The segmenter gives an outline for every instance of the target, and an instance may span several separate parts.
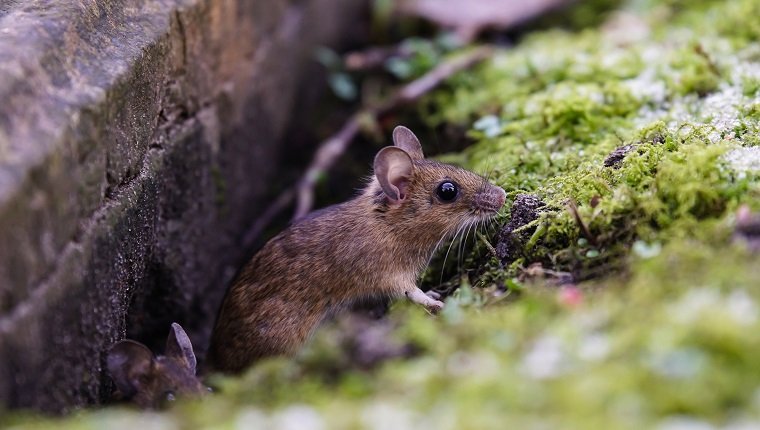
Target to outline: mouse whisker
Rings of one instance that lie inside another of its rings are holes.
[[[483,179],[480,185],[480,192],[484,192],[490,185],[490,178],[494,170],[494,168],[487,165],[486,166],[486,174],[480,177]],[[488,165],[489,163],[490,165],[490,159],[489,161]]]
[[[492,218],[492,219],[487,220],[487,222],[485,224],[485,233],[489,236],[490,236],[496,224],[496,220]]]
[[[457,274],[461,273],[462,250],[462,249],[464,241],[465,240],[459,240],[459,242],[457,248]],[[463,234],[462,239],[464,239],[465,235],[466,234]],[[465,233],[467,229],[468,228],[465,228]]]
[[[473,221],[470,221],[468,226],[467,227],[467,233],[465,234],[464,241],[464,246],[463,248],[464,252],[467,252],[467,240],[469,239],[470,235],[470,230],[471,232],[473,226],[477,223],[477,220]]]
[[[445,255],[443,263],[441,269],[441,276],[439,282],[441,285],[442,283],[443,277],[446,265],[446,262],[450,251],[452,246],[456,240],[458,235],[463,229],[465,225],[464,224],[459,226],[449,246]]]
[[[473,221],[469,221],[467,225],[466,232],[465,232],[463,240],[460,241],[458,254],[458,264],[457,271],[461,273],[462,258],[462,254],[467,251],[466,243],[469,236],[470,230],[473,224]]]
[[[441,244],[449,235],[448,233],[444,233],[433,248],[431,253],[426,264],[426,267],[428,267],[434,256],[435,256],[436,252]]]
[[[444,233],[438,241],[433,249],[433,250],[428,261],[428,266],[434,257],[435,257],[440,246],[444,241],[451,240],[450,248],[455,241],[461,227],[459,227],[453,234],[449,233]],[[440,274],[442,280],[443,273]],[[445,265],[445,259],[443,264]],[[441,271],[443,272],[443,267]],[[443,281],[439,281],[439,283],[441,282]],[[448,250],[447,253],[448,255]]]

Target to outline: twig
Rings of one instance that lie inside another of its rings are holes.
[[[499,258],[498,254],[496,250],[486,237],[481,233],[480,232],[476,232],[476,234],[486,247],[490,253],[494,258],[499,259]]]
[[[578,211],[576,203],[572,199],[567,201],[566,205],[568,210],[574,218],[580,229],[581,233],[592,245],[597,246],[598,244],[596,239],[590,231],[586,224],[582,219]]]
[[[721,70],[711,57],[702,44],[697,44],[694,48],[696,54],[702,57],[706,62],[711,72],[718,77],[722,77]]]
[[[242,246],[246,249],[250,248],[267,226],[269,226],[273,219],[281,212],[290,205],[295,195],[293,187],[291,187],[280,194],[255,221],[250,227],[243,238]]]
[[[398,104],[406,103],[414,101],[440,84],[445,80],[458,72],[471,67],[490,57],[494,50],[488,46],[482,46],[473,50],[449,59],[441,63],[429,72],[417,79],[402,87],[395,102]],[[387,108],[395,107],[395,104]]]
[[[403,86],[385,101],[376,105],[364,107],[354,113],[337,133],[320,144],[311,163],[299,181],[292,187],[284,191],[253,223],[243,238],[243,246],[250,247],[276,216],[288,207],[295,197],[296,203],[293,220],[301,218],[311,210],[314,198],[314,189],[316,182],[323,172],[328,171],[345,151],[368,117],[375,119],[401,106],[415,101],[451,76],[488,58],[494,50],[490,47],[483,46],[444,61],[423,76]]]
[[[350,52],[344,56],[344,64],[346,69],[350,71],[362,71],[377,68],[383,65],[386,61],[392,57],[407,58],[411,56],[413,52],[408,45],[402,44],[392,46],[372,47],[365,50]]]
[[[296,194],[297,202],[293,220],[297,220],[307,214],[311,209],[313,202],[314,187],[321,174],[329,169],[344,152],[358,132],[364,119],[368,117],[375,119],[401,106],[415,101],[453,75],[478,63],[489,57],[493,51],[491,47],[483,46],[444,61],[421,77],[403,86],[387,100],[375,106],[364,107],[350,117],[338,133],[324,141],[319,147],[311,164],[296,187]]]
[[[312,208],[314,196],[314,188],[318,179],[324,171],[328,170],[345,151],[351,141],[360,129],[360,123],[362,115],[362,110],[350,117],[339,132],[320,144],[310,165],[297,185],[296,192],[297,204],[293,219],[296,220],[307,214]]]

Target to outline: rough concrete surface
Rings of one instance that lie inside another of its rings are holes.
[[[126,335],[149,343],[166,337],[171,320],[183,324],[201,353],[226,283],[245,252],[238,246],[241,234],[262,206],[278,175],[277,166],[288,146],[281,139],[296,112],[297,89],[315,44],[336,42],[359,13],[363,3],[349,0],[122,0],[34,1],[9,3],[0,9],[0,156],[0,310],[0,407],[26,407],[58,412],[105,400],[111,388],[103,367],[106,348]]]

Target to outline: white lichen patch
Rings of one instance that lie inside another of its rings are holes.
[[[648,365],[652,371],[666,378],[673,379],[682,379],[693,378],[707,366],[707,359],[704,353],[697,349],[693,348],[678,348],[651,355],[648,359]]]
[[[658,430],[717,430],[714,426],[708,422],[690,417],[682,416],[672,416],[664,419],[657,427]]]
[[[325,430],[327,427],[321,415],[314,409],[306,405],[293,405],[275,413],[271,418],[272,428],[280,430]]]
[[[554,336],[545,336],[536,340],[531,349],[525,355],[520,366],[521,373],[531,378],[538,379],[547,379],[559,376],[567,369],[567,355],[562,340]]]
[[[266,428],[276,430],[323,430],[327,428],[324,419],[320,413],[310,406],[301,404],[294,404],[279,410],[269,413],[253,407],[242,409],[235,418],[233,427],[237,430],[250,430]]]
[[[698,120],[715,128],[715,134],[711,134],[711,140],[716,141],[721,138],[720,133],[732,130],[740,125],[739,116],[739,107],[745,103],[744,98],[739,88],[732,86],[726,86],[716,93],[710,95],[705,98],[702,104]]]
[[[419,415],[414,411],[404,406],[383,401],[378,401],[368,405],[362,410],[361,417],[363,428],[375,430],[395,429],[402,430],[407,430],[418,429],[419,425],[422,421]]]
[[[739,147],[729,151],[723,156],[723,160],[735,171],[741,173],[755,173],[760,172],[760,147]]]
[[[446,369],[448,374],[455,377],[470,378],[476,377],[489,378],[497,374],[499,369],[499,360],[492,354],[483,352],[479,353],[474,353],[456,352],[447,360]]]
[[[717,317],[716,319],[724,321],[728,320],[746,326],[755,324],[758,320],[758,306],[752,297],[743,290],[735,290],[725,295],[713,288],[705,287],[691,290],[678,301],[670,306],[670,314],[674,320],[682,324],[692,324],[704,319],[710,315]]]
[[[754,325],[758,320],[758,306],[749,294],[743,290],[735,290],[728,295],[724,300],[726,312],[733,317],[733,319],[743,325]]]
[[[268,416],[261,410],[252,407],[250,408],[245,408],[238,412],[235,418],[233,428],[236,430],[252,430],[271,427]]]
[[[621,82],[630,90],[631,94],[644,102],[654,104],[658,106],[665,102],[667,95],[667,89],[665,81],[658,77],[656,71],[652,68],[647,68],[640,74],[634,78]]]
[[[589,334],[591,335],[584,336],[578,346],[577,353],[578,357],[583,360],[592,362],[601,361],[607,358],[610,352],[611,348],[610,340],[608,336],[601,334]]]

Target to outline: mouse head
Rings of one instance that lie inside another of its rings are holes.
[[[168,337],[164,356],[156,356],[143,344],[130,340],[124,340],[115,344],[108,353],[107,366],[113,380],[121,395],[141,407],[157,409],[165,406],[177,396],[198,396],[208,391],[196,376],[196,359],[190,339],[179,324],[173,323]]]
[[[379,151],[374,162],[375,177],[381,191],[377,191],[375,200],[377,211],[389,213],[395,213],[399,220],[413,227],[427,228],[436,237],[447,234],[453,234],[459,229],[493,217],[505,203],[506,194],[503,189],[491,184],[481,176],[461,168],[424,159],[420,142],[409,129],[399,126],[394,129],[393,136],[394,146],[386,147]]]

